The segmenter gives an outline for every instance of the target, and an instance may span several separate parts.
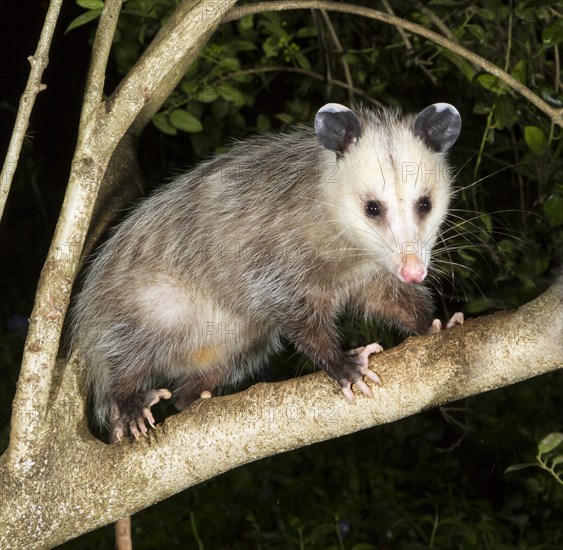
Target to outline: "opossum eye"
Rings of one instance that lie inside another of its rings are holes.
[[[426,196],[420,198],[417,204],[417,210],[419,214],[420,215],[424,215],[428,213],[432,208],[432,204],[430,198]]]
[[[379,216],[382,215],[383,210],[382,209],[381,203],[378,201],[367,201],[365,205],[365,211],[368,217],[370,217],[374,218]]]

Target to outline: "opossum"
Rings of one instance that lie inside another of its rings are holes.
[[[339,346],[338,319],[346,311],[380,320],[415,334],[426,333],[431,324],[433,309],[430,290],[423,283],[452,192],[451,177],[445,154],[460,134],[461,118],[455,106],[437,102],[415,115],[403,115],[398,109],[373,110],[361,107],[354,110],[331,102],[317,112],[313,127],[301,127],[287,134],[258,136],[242,142],[157,190],[132,211],[103,246],[90,265],[72,310],[73,341],[80,349],[88,369],[95,415],[100,424],[107,424],[112,414],[114,436],[147,434],[146,420],[153,427],[152,405],[173,395],[179,411],[203,395],[221,386],[236,383],[263,368],[269,355],[281,349],[284,338],[339,384],[346,398],[353,400],[352,384],[368,396],[372,393],[363,376],[378,384],[379,376],[368,368],[368,355],[382,350],[378,343],[346,352]],[[156,383],[171,384],[172,392]]]

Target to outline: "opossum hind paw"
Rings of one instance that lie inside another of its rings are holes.
[[[130,433],[137,439],[142,435],[147,437],[148,429],[144,421],[147,421],[151,427],[155,428],[155,421],[150,408],[161,400],[159,399],[169,399],[172,395],[170,391],[166,389],[156,389],[139,392],[122,401],[118,406],[120,414],[113,426],[113,432],[115,439],[119,440]]]
[[[364,394],[369,397],[373,397],[373,393],[369,386],[363,380],[364,376],[375,384],[380,385],[382,381],[377,374],[369,369],[369,355],[383,351],[383,349],[378,343],[373,343],[363,347],[354,349],[347,352],[347,377],[339,379],[342,391],[346,398],[352,402],[356,399],[352,389],[352,383]]]

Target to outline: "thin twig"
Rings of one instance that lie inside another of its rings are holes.
[[[319,46],[318,46],[324,60],[324,61],[326,92],[326,97],[332,97],[332,74],[331,59],[326,38],[325,30],[322,24],[321,18],[318,10],[311,10],[312,15],[317,29]]]
[[[124,0],[117,0],[113,5],[112,13],[108,14],[101,19],[97,28],[92,48],[92,55],[86,81],[84,100],[80,120],[80,128],[84,127],[87,121],[102,100],[103,96],[105,79],[105,73],[113,41],[113,39],[108,37],[113,37],[117,26],[118,18]]]
[[[457,43],[458,41],[457,39],[449,29],[445,23],[437,16],[435,12],[418,2],[419,8],[423,14],[427,16],[430,21],[435,25],[446,38]]]
[[[410,52],[413,48],[408,35],[402,28],[398,27],[397,30],[401,37],[405,45],[407,52]],[[394,11],[388,0],[382,0],[382,3],[386,10],[391,16],[395,16]]]
[[[2,170],[0,174],[0,219],[1,221],[21,151],[27,128],[29,124],[30,117],[37,95],[47,87],[41,83],[42,74],[48,64],[48,54],[63,0],[52,0],[49,5],[43,27],[35,54],[28,58],[31,68],[26,87],[21,97],[14,128],[10,141]]]
[[[344,55],[344,50],[340,41],[335,31],[334,27],[326,10],[320,10],[321,15],[328,29],[335,47],[335,51],[340,55],[340,59],[342,64],[348,89],[349,102],[353,103],[353,92],[354,88],[351,73],[348,62]]]

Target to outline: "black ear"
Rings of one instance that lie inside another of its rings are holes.
[[[455,142],[460,134],[461,126],[461,116],[455,107],[447,103],[436,103],[426,108],[418,114],[415,120],[414,127],[415,134],[421,138],[428,146],[435,151],[440,152],[448,150]]]
[[[343,153],[361,137],[361,128],[359,120],[353,111],[342,105],[335,103],[329,103],[324,106],[317,112],[314,123],[315,132],[318,140],[323,147],[332,151]]]

